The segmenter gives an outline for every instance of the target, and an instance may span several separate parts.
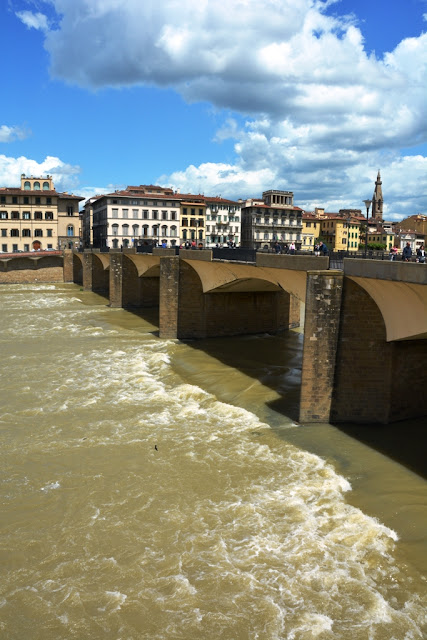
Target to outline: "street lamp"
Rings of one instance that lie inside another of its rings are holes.
[[[364,200],[364,202],[366,209],[366,219],[365,240],[365,259],[367,258],[367,254],[368,236],[368,229],[369,211],[371,204],[372,200]]]

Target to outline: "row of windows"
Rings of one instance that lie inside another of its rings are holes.
[[[39,190],[41,189],[40,182],[36,181],[33,184],[33,190]],[[24,184],[24,190],[31,190],[31,184],[29,181],[25,181]],[[50,186],[49,182],[43,182],[43,190],[50,190]]]
[[[29,196],[23,196],[22,199],[23,204],[30,204],[30,200],[36,204],[41,204],[41,197],[35,195],[34,199]],[[0,204],[7,204],[7,196],[1,194],[0,199]],[[11,204],[18,204],[19,198],[18,196],[11,196]],[[52,199],[49,195],[49,197],[44,198],[45,204],[49,205],[52,204]]]
[[[1,247],[1,251],[5,253],[9,252],[9,249],[7,244],[2,244]],[[12,244],[12,246],[10,250],[12,252],[17,252],[18,250],[18,244]],[[23,247],[23,251],[30,251],[30,244],[24,244]],[[52,244],[47,244],[47,249],[51,249],[53,248]],[[40,243],[33,243],[33,246],[39,248]]]
[[[23,237],[43,237],[44,230],[48,238],[53,236],[53,229],[33,229],[35,230],[27,229],[22,229],[22,230],[14,228],[7,230],[9,229],[1,228],[1,237],[8,237],[8,230],[11,237],[20,237],[20,235]],[[74,228],[71,224],[67,228],[67,236],[74,236]]]
[[[10,220],[20,220],[20,211],[10,211]],[[43,213],[40,211],[34,211],[34,220],[43,220]],[[9,219],[9,212],[5,211],[0,211],[0,219],[5,220]],[[26,211],[22,213],[22,220],[31,220],[31,212]],[[53,212],[49,211],[50,212],[45,212],[44,219],[47,220],[53,220],[54,218]]]
[[[32,237],[32,229],[21,229],[21,237]],[[10,229],[8,234],[12,237],[20,237],[20,229]],[[33,229],[33,237],[43,237],[43,229]],[[8,233],[8,229],[1,229],[1,237],[7,237]],[[45,229],[47,237],[52,237],[53,233],[53,229]]]
[[[273,233],[271,234],[268,232],[263,232],[263,239],[266,240],[272,239],[273,240],[293,241],[291,240],[299,241],[302,239],[299,233],[292,234],[292,233],[277,234]],[[260,232],[256,232],[256,240],[259,240],[261,235]]]
[[[204,225],[204,219],[202,218],[197,219],[193,218],[190,219],[190,224],[188,224],[188,218],[182,218],[181,221],[181,226],[184,227],[189,227],[187,226],[194,227],[203,227]]]
[[[147,210],[143,210],[141,217],[143,219],[148,219],[177,220],[177,212],[173,211],[171,212],[165,211],[161,211],[161,215],[159,217],[159,210],[152,210],[150,217],[150,212]],[[126,219],[130,217],[129,213],[129,209],[121,209],[121,213],[120,218]],[[140,213],[138,209],[132,209],[132,218],[136,219],[140,218]],[[119,218],[119,209],[113,208],[112,211],[112,218]],[[102,213],[106,213],[104,210]]]
[[[257,217],[255,221],[257,225],[258,224],[271,224],[275,225],[294,226],[302,223],[303,222],[299,219],[290,218],[290,219],[281,218],[280,220],[276,218],[270,221],[270,217],[264,217],[264,223],[260,217]]]
[[[175,226],[170,227],[170,229],[166,226],[161,226],[162,235],[166,235],[177,236],[177,227]],[[123,224],[121,231],[121,235],[125,236],[129,236],[129,225]],[[132,236],[136,236],[139,235],[139,225],[132,225]],[[160,226],[155,224],[152,228],[152,235],[158,236],[159,234]],[[115,224],[112,227],[112,235],[119,235],[119,225]],[[142,228],[142,235],[149,235],[149,226],[145,224]],[[167,232],[170,231],[170,233]]]
[[[229,222],[239,222],[239,216],[223,215],[224,216],[218,215],[207,215],[206,218],[209,222],[210,220],[214,221],[221,222],[223,216],[223,220],[225,223],[228,219]]]

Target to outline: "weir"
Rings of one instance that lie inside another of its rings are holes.
[[[135,249],[105,253],[94,250],[82,252],[65,251],[63,256],[9,257],[0,261],[0,283],[51,281],[77,282],[86,290],[107,294],[111,307],[134,308],[159,307],[159,331],[161,338],[192,339],[261,333],[274,333],[299,326],[301,303],[305,303],[304,336],[301,382],[300,421],[304,423],[323,422],[372,422],[387,423],[406,418],[427,415],[427,395],[424,391],[427,381],[427,269],[423,265],[369,260],[345,259],[343,271],[329,269],[328,257],[257,254],[255,263],[214,260],[210,250],[181,250],[178,257],[172,250],[158,248],[151,254],[138,254]]]

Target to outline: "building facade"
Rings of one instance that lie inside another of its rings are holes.
[[[321,237],[326,243],[329,249],[333,251],[344,251],[357,252],[359,248],[360,236],[360,220],[355,217],[344,218],[339,215],[331,213],[325,213],[321,221]]]
[[[228,200],[218,197],[206,197],[206,247],[226,246],[227,245],[239,246],[241,242],[241,206],[239,202]]]
[[[273,249],[276,243],[283,245],[295,244],[296,249],[301,249],[302,243],[302,218],[303,210],[293,205],[293,192],[288,191],[270,190],[262,193],[262,199],[249,199],[241,204],[241,245],[245,247],[266,250]]]
[[[51,249],[78,248],[80,244],[80,231],[79,202],[84,198],[63,192],[56,192],[51,175],[41,178],[21,174],[21,188],[0,188],[0,227],[1,241],[0,248],[2,252],[29,251]]]
[[[172,189],[149,185],[139,186],[128,186],[125,190],[103,195],[86,201],[82,215],[83,223],[83,236],[86,244],[88,239],[92,238],[92,246],[96,248],[128,248],[141,244],[165,244],[170,247],[180,243],[179,227],[180,199]],[[92,230],[86,227],[91,224],[92,217]]]

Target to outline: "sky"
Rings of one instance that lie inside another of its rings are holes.
[[[2,96],[0,110],[0,186],[20,187],[20,175],[53,175],[56,189],[87,197],[132,185],[157,184],[187,192],[233,199],[259,198],[265,189],[293,190],[294,204],[308,211],[320,206],[333,213],[341,208],[364,208],[363,200],[373,196],[377,171],[381,172],[385,219],[398,220],[427,210],[427,0],[170,0],[4,0],[0,3]]]

